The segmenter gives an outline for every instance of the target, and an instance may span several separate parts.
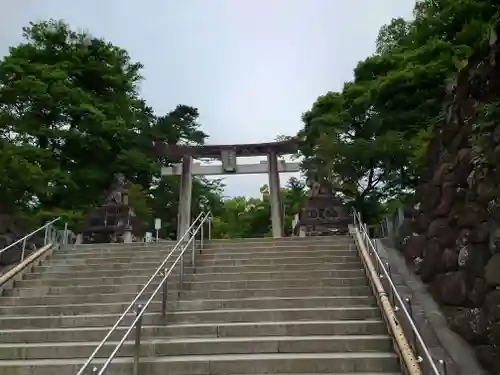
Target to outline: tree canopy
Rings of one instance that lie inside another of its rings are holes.
[[[24,42],[10,48],[9,54],[0,61],[0,148],[0,211],[37,218],[34,224],[59,216],[69,219],[73,225],[79,223],[90,208],[99,204],[103,193],[110,185],[116,173],[122,173],[131,184],[129,190],[129,201],[146,228],[152,228],[154,218],[161,218],[163,225],[159,235],[165,238],[176,235],[179,192],[179,177],[160,177],[160,166],[174,161],[154,153],[152,144],[155,139],[171,144],[203,144],[208,137],[198,120],[198,109],[181,103],[166,114],[157,114],[139,95],[142,65],[132,60],[127,51],[104,40],[83,32],[74,31],[63,21],[50,20],[31,24],[23,29]],[[195,178],[193,182],[192,216],[196,216],[202,210],[211,210],[215,217],[214,234],[221,237],[262,236],[270,233],[268,187],[262,187],[261,198],[223,198],[224,183],[220,179]],[[299,210],[304,193],[304,186],[299,180],[291,179],[288,186],[282,190],[288,228],[294,214]]]
[[[299,133],[303,141],[301,148],[305,169],[314,168],[337,183],[339,189],[368,219],[377,220],[381,202],[391,198],[401,198],[417,185],[417,178],[424,162],[423,156],[428,144],[431,132],[440,117],[447,90],[450,86],[458,69],[464,65],[472,52],[483,45],[489,36],[491,27],[499,18],[499,5],[496,1],[474,0],[423,0],[416,3],[413,20],[395,19],[381,28],[376,43],[375,54],[358,63],[354,71],[354,80],[345,84],[341,92],[329,92],[319,97],[310,110],[303,114],[304,127]]]

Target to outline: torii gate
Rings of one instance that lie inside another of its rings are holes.
[[[274,238],[283,237],[283,227],[281,207],[279,173],[300,172],[300,164],[295,162],[287,162],[278,160],[278,155],[294,154],[298,148],[298,139],[294,139],[269,143],[195,146],[181,145],[168,145],[162,142],[155,142],[154,146],[160,154],[178,158],[182,161],[170,167],[162,167],[161,175],[177,175],[181,176],[178,218],[178,238],[189,228],[191,222],[192,176],[197,175],[221,175],[244,174],[257,174],[268,173],[269,180],[272,232]],[[237,157],[253,157],[255,156],[267,156],[267,160],[256,164],[238,164]],[[220,160],[223,165],[201,165],[201,163],[193,163],[193,158],[207,158]]]

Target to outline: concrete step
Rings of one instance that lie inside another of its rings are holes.
[[[320,336],[284,336],[252,337],[229,337],[223,338],[215,337],[199,338],[156,338],[152,340],[142,340],[140,349],[141,357],[164,356],[232,354],[273,353],[340,353],[363,352],[387,352],[391,350],[392,341],[388,335],[350,335],[332,336],[322,335]],[[0,360],[41,359],[59,359],[88,358],[100,342],[80,342],[40,343],[0,344]],[[118,357],[130,357],[134,355],[134,341],[126,341],[118,353]],[[97,358],[105,358],[109,356],[119,342],[109,340],[98,354]]]
[[[185,280],[209,282],[219,280],[275,280],[295,278],[300,279],[307,279],[313,276],[320,278],[331,278],[348,280],[355,278],[366,278],[364,270],[360,268],[355,270],[315,270],[314,274],[309,271],[282,271],[278,272],[268,271],[249,272],[209,273],[191,273],[190,267],[186,267]],[[62,276],[56,277],[52,274],[46,275],[42,278],[40,274],[29,274],[25,280],[16,281],[15,288],[35,288],[39,286],[61,287],[66,286],[93,286],[114,284],[118,285],[133,284],[145,284],[153,272],[140,275],[127,275],[119,274],[118,276],[78,277],[74,276],[66,279]],[[195,271],[199,272],[199,268]]]
[[[12,297],[38,297],[43,298],[40,296],[67,296],[101,294],[118,294],[122,293],[129,294],[131,293],[135,295],[141,291],[147,279],[143,283],[137,284],[132,284],[126,283],[122,284],[96,285],[66,286],[55,286],[55,287],[44,285],[38,286],[29,284],[30,287],[20,287],[5,292],[3,296]],[[159,277],[156,282],[152,283],[152,287],[156,285],[157,286],[160,279]]]
[[[206,245],[219,248],[232,247],[252,247],[258,245],[289,244],[293,244],[311,246],[322,243],[332,243],[336,244],[353,243],[353,240],[351,236],[343,236],[329,237],[325,236],[323,237],[294,237],[272,238],[261,238],[247,239],[249,238],[241,239],[215,239],[205,242]]]
[[[239,337],[272,336],[343,335],[382,335],[387,333],[387,328],[382,320],[373,319],[373,320],[306,321],[243,323],[216,323],[194,324],[171,324],[156,326],[144,326],[141,334],[143,338],[166,337]],[[100,341],[108,332],[111,326],[97,327],[34,329],[4,330],[0,331],[0,343],[26,343],[49,342],[73,342]],[[111,340],[120,340],[128,327],[121,326],[111,335]]]
[[[125,276],[142,276],[148,278],[152,275],[159,265],[158,263],[155,263],[149,267],[145,268],[113,269],[95,269],[92,267],[87,267],[86,270],[77,271],[69,269],[59,270],[59,271],[49,267],[42,272],[39,269],[35,268],[35,272],[26,275],[25,280],[61,279],[70,280],[72,276],[77,279],[100,278],[98,279],[107,278],[117,278]],[[186,271],[190,268],[186,267]]]
[[[246,249],[254,249],[258,248],[263,249],[276,247],[279,248],[285,247],[310,248],[322,247],[327,246],[340,248],[352,246],[354,243],[351,237],[347,237],[342,240],[325,238],[312,240],[308,239],[304,240],[300,239],[294,240],[281,240],[271,239],[252,241],[242,241],[220,240],[204,241],[203,248],[207,250],[216,249],[220,250],[223,249],[238,251]],[[78,255],[83,254],[110,253],[141,252],[154,251],[158,249],[166,250],[174,248],[177,243],[172,241],[171,243],[149,244],[140,243],[126,244],[108,244],[80,245],[74,246],[59,252],[59,254],[68,254]],[[199,239],[195,247],[200,248]]]
[[[203,290],[199,291],[191,290],[182,290],[182,298],[193,300],[200,299],[228,299],[266,297],[295,297],[318,296],[367,296],[371,295],[371,291],[368,286],[361,286],[359,287],[326,287],[320,288],[316,287],[306,288],[289,288],[269,289],[265,288],[261,289],[239,289],[217,290]]]
[[[305,246],[306,245],[298,243],[278,244],[258,244],[250,246],[228,246],[224,247],[214,246],[210,244],[204,244],[203,247],[197,246],[198,249],[202,249],[202,253],[214,254],[219,253],[255,253],[278,252],[299,251],[299,250],[303,251],[307,250],[311,252],[325,250],[340,251],[355,250],[355,246],[354,243],[345,243],[322,242],[314,244]]]
[[[235,297],[231,299],[203,299],[185,300],[169,303],[169,310],[185,311],[208,310],[227,309],[292,308],[296,307],[309,308],[352,306],[375,306],[375,299],[371,296],[334,296],[304,297],[308,294],[291,297],[282,296],[283,291],[274,291],[278,296],[254,298]],[[65,302],[64,299],[46,301],[42,298],[35,301],[41,304],[11,305],[0,305],[0,316],[7,316],[36,315],[43,316],[48,316],[94,314],[117,314],[123,311],[129,306],[135,295],[130,298],[125,298],[121,294],[116,295],[105,295],[101,298],[82,298],[78,300]],[[160,311],[161,301],[161,296],[159,293],[150,304],[149,311]],[[150,293],[144,295],[143,301],[149,299]],[[176,298],[171,292],[170,299]],[[71,303],[77,301],[81,303]]]
[[[303,265],[311,263],[318,264],[316,263],[347,264],[360,264],[360,259],[357,255],[353,256],[321,255],[315,255],[311,254],[304,257],[298,257],[287,255],[281,255],[280,257],[272,258],[262,258],[258,257],[242,258],[229,259],[219,258],[208,258],[200,257],[197,261],[196,266],[202,267],[209,266],[237,266],[256,265],[290,265],[303,264]]]
[[[106,262],[89,267],[89,265],[83,264],[44,264],[35,268],[35,272],[47,274],[48,273],[53,273],[72,272],[70,273],[86,272],[90,269],[97,271],[131,271],[147,270],[154,271],[161,264],[161,260],[155,261],[147,261],[138,260],[138,261],[123,263],[110,263]],[[166,263],[167,267],[171,266],[175,260],[174,258]]]
[[[196,273],[200,274],[205,273],[234,273],[257,272],[300,271],[338,271],[342,270],[357,271],[361,270],[362,266],[360,262],[344,263],[328,263],[324,263],[288,264],[262,264],[256,265],[250,264],[242,266],[217,266],[219,265],[210,266],[196,265]],[[149,266],[141,265],[145,268],[140,268],[138,264],[130,265],[125,265],[129,267],[115,267],[111,269],[96,269],[88,267],[84,267],[80,270],[76,270],[69,267],[61,267],[57,269],[53,267],[35,267],[35,272],[26,275],[25,280],[45,278],[88,278],[117,277],[124,276],[128,274],[141,275],[151,275],[158,267],[159,263],[150,263]]]
[[[185,284],[185,289],[198,291],[203,290],[215,290],[242,289],[270,289],[293,288],[303,288],[336,287],[343,287],[348,288],[368,285],[367,280],[362,278],[348,279],[346,280],[351,281],[346,287],[345,279],[333,278],[310,278],[308,279],[298,279],[244,280],[224,280],[212,281],[208,283],[204,281],[187,281]]]
[[[222,249],[205,249],[200,253],[198,251],[198,256],[202,258],[227,259],[250,258],[254,257],[264,258],[268,257],[273,258],[287,256],[301,257],[326,255],[345,256],[358,256],[358,252],[355,248],[349,249],[343,246],[335,247],[328,246],[314,249],[299,247],[288,248],[290,247],[254,249],[233,251]]]
[[[127,264],[133,262],[144,262],[148,263],[155,262],[159,265],[168,255],[168,251],[163,253],[154,253],[145,255],[143,254],[136,254],[129,256],[120,255],[104,257],[82,257],[78,258],[72,257],[67,257],[63,258],[59,257],[55,257],[51,258],[42,265],[46,266],[58,266],[58,267],[67,265],[76,266],[87,265],[85,266],[108,264]],[[175,252],[171,257],[170,263],[177,258],[179,253]]]
[[[347,252],[352,254],[357,252],[354,243],[350,244],[323,243],[309,247],[300,244],[292,245],[261,245],[249,247],[225,248],[212,247],[205,244],[203,248],[196,246],[198,253],[215,256],[219,254],[224,255],[255,254],[259,254],[263,255],[277,253],[292,253],[296,252],[313,253],[326,251],[332,253],[340,253]],[[53,255],[59,259],[79,259],[92,258],[125,257],[150,256],[158,254],[162,254],[166,256],[174,248],[146,247],[139,250],[133,248],[108,251],[106,250],[86,250],[81,252],[72,250],[60,251]]]
[[[345,320],[380,319],[380,312],[378,307],[367,307],[363,306],[355,307],[304,308],[264,309],[236,309],[197,311],[169,311],[165,318],[158,314],[161,305],[152,305],[144,315],[143,320],[145,325],[165,324],[166,322],[185,323],[257,322],[269,322],[310,320]],[[102,314],[84,314],[69,316],[43,316],[29,315],[3,316],[0,320],[0,330],[9,329],[51,328],[88,327],[97,327],[112,326],[122,313]],[[131,324],[135,316],[131,314],[123,319],[123,325]]]
[[[43,277],[43,279],[40,274],[33,273],[26,275],[27,279],[16,281],[14,285],[16,289],[28,288],[33,289],[39,287],[77,287],[84,286],[115,285],[126,285],[139,284],[143,285],[148,281],[153,272],[145,274],[139,276],[135,275],[129,275],[94,277],[75,277],[66,279],[62,277],[58,278]],[[158,276],[158,280],[160,280],[160,276]]]
[[[117,284],[113,284],[87,285],[84,280],[80,286],[50,286],[44,285],[38,286],[32,283],[25,287],[20,286],[9,291],[4,295],[14,297],[36,297],[48,295],[52,296],[61,295],[111,294],[116,293],[138,293],[142,288],[147,280],[145,278],[144,283],[138,284],[121,283]],[[301,287],[305,288],[318,287],[363,286],[368,285],[368,279],[361,277],[356,278],[319,278],[291,279],[237,280],[227,280],[214,281],[214,283],[220,283],[224,286],[217,289],[231,289],[243,285],[247,288],[252,289],[259,289],[289,287]],[[184,289],[189,290],[195,290],[212,289],[211,284],[204,281],[198,281],[195,275],[190,275],[185,277]],[[169,277],[169,287],[177,288],[178,279],[173,276],[174,284]],[[151,285],[158,285],[156,282]]]
[[[164,252],[168,254],[175,246],[161,246],[152,244],[148,246],[131,246],[122,244],[121,246],[117,246],[108,248],[104,247],[81,247],[79,246],[72,248],[61,249],[57,251],[55,255],[59,257],[78,257],[88,255],[110,255],[110,256],[122,254],[150,253],[157,252]]]
[[[348,257],[340,256],[321,256],[295,257],[285,256],[277,258],[269,258],[261,259],[257,257],[246,259],[199,259],[196,263],[197,268],[213,267],[246,266],[275,266],[282,267],[298,265],[303,265],[327,263],[341,268],[344,264],[347,266],[360,265],[360,258],[357,256]],[[96,270],[116,270],[155,269],[161,264],[162,259],[158,258],[157,260],[149,260],[139,259],[133,262],[120,262],[116,263],[110,262],[104,262],[92,264],[92,269]],[[84,271],[88,271],[90,264],[66,262],[67,263],[60,263],[46,264],[36,267],[36,272],[56,272],[69,271],[73,272]],[[171,266],[177,259],[178,255],[168,260],[166,265]],[[191,260],[190,256],[186,256],[185,261]]]
[[[291,279],[304,280],[316,278],[321,279],[330,278],[348,280],[347,283],[350,283],[349,279],[364,278],[366,281],[366,276],[364,271],[361,267],[355,270],[319,269],[312,272],[308,270],[278,270],[274,271],[270,270],[265,271],[241,272],[211,273],[200,273],[198,266],[196,269],[196,273],[190,273],[185,280],[210,283],[216,281],[230,281],[253,280],[274,280]]]
[[[141,373],[149,375],[180,375],[211,374],[216,375],[239,374],[283,374],[287,373],[316,374],[337,374],[352,375],[357,372],[366,375],[373,372],[379,375],[386,373],[400,373],[398,357],[394,353],[374,352],[354,352],[342,353],[291,353],[208,355],[148,357],[141,358],[140,369]],[[65,373],[69,374],[76,373],[82,364],[82,359],[45,359],[41,360],[6,360],[0,362],[0,375],[57,375]],[[128,374],[132,371],[133,358],[117,358],[110,366],[106,374]],[[104,359],[98,359],[92,363],[98,367],[103,364]]]
[[[225,253],[215,252],[211,253],[205,252],[196,254],[197,260],[201,262],[210,261],[221,261],[263,259],[296,258],[315,258],[334,257],[340,260],[345,259],[355,258],[355,260],[360,260],[357,251],[341,250],[335,250],[329,249],[312,251],[300,249],[297,250],[258,252],[231,252]],[[87,265],[109,263],[129,263],[133,261],[150,262],[160,262],[164,260],[169,252],[150,252],[141,254],[136,253],[130,255],[120,254],[109,256],[66,257],[54,256],[44,263],[44,265]],[[178,254],[177,251],[174,253],[176,258]],[[175,259],[173,254],[171,259]]]
[[[301,287],[293,284],[301,285],[301,283],[283,283],[261,283],[254,285],[248,283],[246,289],[232,283],[225,283],[221,282],[213,286],[213,290],[201,283],[185,283],[182,289],[183,298],[192,299],[218,299],[261,297],[328,296],[368,296],[372,294],[368,285],[352,286],[328,286],[324,283],[308,285]],[[138,292],[142,289],[141,285],[128,286],[123,284],[120,291],[115,290],[105,293],[103,288],[94,290],[90,287],[80,288],[68,288],[77,292],[72,294],[54,294],[42,293],[36,294],[37,289],[31,289],[31,295],[11,296],[0,297],[0,308],[10,306],[49,305],[55,305],[79,303],[131,301],[135,298]],[[159,283],[154,283],[143,292],[149,296],[157,287]],[[173,283],[169,280],[168,289],[177,291],[178,283]],[[118,286],[112,286],[108,289],[118,289]]]

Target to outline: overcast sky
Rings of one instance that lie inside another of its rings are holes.
[[[379,28],[396,16],[410,17],[415,0],[85,0],[0,0],[0,54],[7,54],[9,46],[21,42],[21,28],[31,21],[53,18],[63,19],[74,27],[87,30],[96,36],[104,38],[128,50],[133,60],[144,63],[142,94],[158,114],[164,114],[179,104],[194,106],[200,110],[200,121],[210,137],[207,143],[243,143],[273,141],[278,134],[293,135],[301,128],[300,114],[308,109],[318,96],[332,90],[340,90],[344,82],[351,79],[353,69],[358,62],[373,53]],[[259,186],[267,182],[267,175],[227,177],[226,196],[242,195],[259,196]],[[283,174],[281,179],[284,184],[289,176]]]

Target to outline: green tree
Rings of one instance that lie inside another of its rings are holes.
[[[171,144],[202,144],[207,136],[201,129],[196,108],[180,105],[165,115],[158,117],[139,95],[141,64],[132,60],[126,51],[106,41],[85,33],[73,31],[65,22],[51,20],[32,24],[23,29],[24,41],[10,49],[10,53],[0,61],[0,167],[3,173],[0,177],[1,210],[20,211],[30,216],[36,215],[45,218],[61,215],[79,220],[90,207],[98,204],[102,194],[110,185],[116,172],[123,173],[132,186],[131,203],[142,221],[151,225],[153,217],[161,212],[161,207],[176,204],[178,197],[178,182],[174,179],[161,179],[159,166],[177,161],[156,152],[153,147],[153,140]],[[196,207],[202,199],[207,206],[217,201],[218,187],[202,179],[197,179],[194,185]],[[172,215],[172,210],[161,216],[168,221],[168,226],[175,228],[176,215]],[[172,203],[164,201],[172,197]]]
[[[270,215],[270,208],[269,189],[268,185],[263,185],[260,190],[261,198],[234,197],[223,201],[222,209],[214,219],[213,226],[213,234],[214,238],[248,238],[267,237],[272,235],[272,229]],[[284,214],[284,228],[287,233],[291,233],[291,225],[294,215],[300,211],[304,202],[305,196],[305,187],[303,182],[295,178],[290,178],[286,186],[281,189],[281,197]]]
[[[303,140],[301,147],[305,169],[314,168],[337,184],[348,200],[352,201],[358,210],[375,220],[381,203],[386,199],[397,198],[415,187],[423,164],[423,159],[431,131],[442,115],[441,111],[447,92],[453,84],[456,72],[467,60],[473,50],[481,47],[488,37],[491,25],[499,20],[499,6],[497,2],[480,0],[425,0],[417,2],[414,13],[415,19],[411,21],[396,19],[381,28],[377,41],[377,53],[360,62],[354,70],[354,80],[345,84],[341,92],[328,94],[319,97],[310,110],[303,115],[304,127],[299,134]]]

